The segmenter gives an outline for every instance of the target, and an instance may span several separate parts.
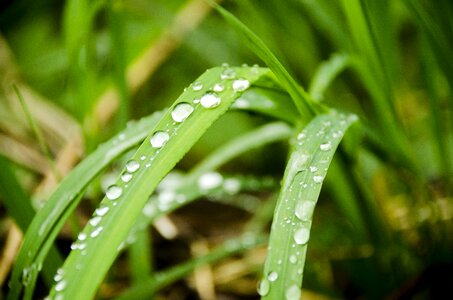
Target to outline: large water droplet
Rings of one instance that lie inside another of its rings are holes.
[[[133,160],[131,160],[126,163],[126,170],[131,173],[133,173],[137,171],[140,167],[140,165],[137,161]]]
[[[125,172],[125,173],[121,175],[121,180],[126,183],[130,181],[132,179],[133,175],[131,173]]]
[[[168,141],[170,137],[169,136],[165,131],[156,131],[150,139],[150,144],[151,142],[152,147],[157,148],[162,148]]]
[[[232,85],[234,91],[236,92],[240,92],[244,91],[250,86],[250,82],[246,79],[238,79],[234,81]]]
[[[178,103],[174,108],[171,114],[172,118],[175,122],[181,123],[182,122],[190,116],[194,110],[193,106],[191,104],[184,102],[180,103]]]
[[[259,295],[261,296],[265,296],[269,293],[270,289],[270,284],[269,280],[265,279],[262,279],[258,284],[258,288],[257,290]]]
[[[294,239],[297,244],[302,245],[306,244],[308,241],[310,236],[310,232],[308,228],[304,227],[299,228],[301,229],[296,230],[296,231],[294,234]]]
[[[303,221],[308,221],[312,219],[313,214],[315,206],[315,203],[312,201],[303,201],[296,204],[295,214],[297,218]]]
[[[201,190],[208,190],[213,189],[219,187],[222,183],[223,179],[222,175],[216,172],[209,172],[211,173],[206,173],[200,176],[198,180],[198,185]]]
[[[102,217],[102,216],[107,215],[105,214],[109,211],[109,207],[105,206],[104,207],[100,207],[95,210],[95,214]]]
[[[221,101],[220,96],[219,98],[216,94],[210,93],[206,93],[208,94],[203,95],[200,100],[201,105],[206,108],[213,108],[218,106],[219,104],[220,106]]]
[[[106,197],[110,200],[114,200],[119,198],[122,194],[122,188],[118,186],[114,185],[113,185],[109,187],[106,192]]]
[[[301,291],[299,287],[296,285],[292,285],[286,290],[285,295],[286,300],[300,300],[301,295]]]
[[[330,142],[326,142],[328,143],[324,143],[320,145],[320,149],[323,151],[327,151],[331,150],[332,146]]]
[[[66,286],[66,284],[67,284],[65,280],[62,280],[58,282],[55,286],[55,290],[58,292],[59,292],[63,291]]]
[[[193,82],[192,89],[192,90],[197,91],[201,90],[203,88],[203,84],[199,82],[195,82],[194,84]]]
[[[277,280],[278,278],[278,273],[274,271],[273,271],[269,273],[267,278],[268,278],[269,281],[273,282]]]
[[[220,83],[218,83],[214,85],[213,90],[215,92],[222,92],[224,89],[224,85]]]

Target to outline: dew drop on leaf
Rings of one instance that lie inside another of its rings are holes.
[[[200,176],[198,180],[198,185],[201,190],[208,190],[213,189],[219,187],[222,183],[223,179],[222,175],[216,172],[209,172],[211,173],[206,173]]]
[[[213,90],[215,92],[222,92],[224,89],[224,85],[220,83],[218,83],[214,85]]]
[[[296,285],[292,285],[286,290],[285,295],[286,300],[299,300],[301,296],[301,292],[300,288]]]
[[[246,79],[238,79],[234,81],[232,85],[234,91],[236,92],[240,92],[244,91],[250,86],[250,82]]]
[[[90,236],[93,238],[97,237],[101,232],[103,229],[103,227],[99,227],[95,229],[91,232]]]
[[[328,143],[324,143],[320,145],[320,149],[323,151],[327,151],[331,150],[332,146],[330,142],[326,142]]]
[[[190,116],[194,110],[193,106],[191,104],[184,102],[180,103],[178,103],[174,108],[171,114],[172,118],[175,122],[181,123],[182,122]]]
[[[208,94],[203,95],[200,100],[201,105],[206,108],[213,108],[218,106],[219,104],[220,106],[221,101],[220,96],[219,98],[216,94],[210,93],[206,93]]]
[[[269,281],[273,282],[277,280],[278,278],[278,273],[274,271],[273,271],[269,273],[267,277]]]
[[[126,163],[126,170],[131,173],[133,173],[137,171],[140,167],[140,165],[137,161],[133,160],[131,160]]]
[[[192,89],[194,91],[198,91],[202,89],[203,88],[203,84],[199,82],[195,82],[194,84],[193,82]]]
[[[103,207],[97,208],[95,211],[96,215],[101,216],[102,216],[106,215],[109,210],[109,207],[105,206]]]
[[[270,289],[270,284],[268,280],[266,279],[262,279],[258,284],[258,288],[257,290],[259,295],[261,296],[265,296],[269,293]]]
[[[152,146],[153,147],[159,149],[157,148],[162,148],[168,141],[170,137],[169,136],[165,131],[156,131],[152,136],[150,139],[150,142]]]
[[[114,185],[113,185],[109,187],[106,192],[106,197],[110,200],[114,200],[119,198],[122,194],[122,188],[118,186]]]
[[[58,282],[55,286],[55,290],[58,292],[59,292],[63,291],[66,286],[66,281],[64,280],[62,280]]]
[[[103,219],[99,216],[95,216],[97,217],[94,217],[89,220],[89,224],[93,226],[97,226],[100,222]]]
[[[125,172],[125,173],[121,175],[121,180],[126,183],[130,181],[132,178],[133,177],[131,173]]]
[[[234,79],[236,75],[236,73],[233,69],[229,68],[226,69],[221,73],[220,78],[223,80],[230,79]]]
[[[313,181],[316,183],[322,183],[324,179],[324,177],[320,175],[317,175],[313,176]]]
[[[83,233],[79,233],[78,238],[78,240],[82,241],[86,239],[87,237],[87,235],[86,234],[82,232]]]
[[[295,214],[298,219],[302,221],[307,221],[311,220],[314,211],[315,205],[316,204],[312,201],[302,201],[297,203],[295,211]]]
[[[294,240],[297,244],[302,245],[306,244],[308,241],[310,236],[310,232],[308,228],[304,227],[302,227],[295,231],[294,236]]]

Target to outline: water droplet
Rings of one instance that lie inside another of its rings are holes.
[[[178,103],[174,108],[171,114],[172,118],[175,122],[181,123],[182,122],[190,116],[194,110],[193,106],[191,104],[184,102],[180,103]]]
[[[213,108],[218,106],[219,104],[220,106],[221,101],[220,96],[219,98],[216,94],[210,93],[206,93],[208,94],[203,95],[200,100],[201,105],[206,108]]]
[[[131,160],[126,163],[126,170],[131,173],[133,173],[137,171],[140,167],[140,165],[137,161],[133,160]]]
[[[121,180],[126,183],[130,181],[132,179],[133,175],[131,173],[125,172],[125,173],[121,175]]]
[[[150,144],[151,142],[152,147],[157,148],[162,148],[168,141],[170,137],[169,136],[165,131],[156,131],[150,139]]]
[[[310,166],[309,168],[310,172],[314,173],[314,172],[318,171],[318,167],[314,166]]]
[[[324,143],[320,145],[320,149],[323,151],[327,151],[331,150],[332,146],[330,142],[326,142],[328,143]]]
[[[310,232],[308,228],[304,227],[299,228],[301,229],[296,230],[296,231],[294,234],[294,239],[297,244],[302,245],[306,244],[308,241],[310,236]]]
[[[62,280],[58,282],[55,286],[55,290],[58,292],[59,292],[63,291],[66,286],[66,284],[67,284],[65,280]]]
[[[324,177],[320,175],[317,175],[313,176],[313,181],[316,183],[322,183],[324,179]]]
[[[259,295],[261,296],[265,296],[269,293],[270,289],[270,284],[268,280],[266,279],[262,279],[258,284],[258,288],[257,290]]]
[[[295,284],[291,286],[286,290],[285,295],[286,300],[299,300],[301,296],[301,292],[300,288],[296,285]]]
[[[223,71],[220,76],[221,79],[223,80],[230,79],[234,79],[236,75],[236,73],[233,69],[229,68],[228,68],[224,70]]]
[[[201,176],[198,180],[198,185],[201,190],[208,190],[213,189],[219,187],[222,183],[223,179],[222,175],[216,172],[209,172],[211,173],[206,173]]]
[[[232,85],[234,91],[237,92],[241,92],[246,90],[250,86],[250,82],[246,79],[238,79],[234,81]]]
[[[119,198],[122,194],[122,188],[118,186],[114,185],[113,185],[109,187],[106,192],[106,197],[110,200],[114,200]]]
[[[233,195],[239,192],[241,185],[240,181],[234,178],[228,178],[230,179],[226,179],[223,183],[223,187],[228,194]]]
[[[91,232],[90,236],[93,238],[97,237],[101,232],[103,229],[103,227],[99,227],[95,229]]]
[[[301,140],[305,138],[306,137],[306,133],[303,131],[304,132],[299,133],[297,137],[298,140]]]
[[[146,157],[147,156],[143,155],[140,157],[140,161],[141,159],[142,161],[146,159]]]
[[[22,283],[24,286],[28,286],[26,285],[30,284],[32,278],[33,268],[34,268],[33,265],[27,268],[24,268],[22,272]]]
[[[289,259],[292,264],[295,264],[297,261],[297,257],[295,255],[291,255]]]
[[[193,82],[192,89],[194,91],[198,91],[202,89],[203,88],[203,84],[199,82],[195,82],[194,84]]]
[[[219,83],[218,83],[214,85],[213,90],[215,92],[222,92],[224,89],[224,85]]]
[[[78,238],[81,242],[82,241],[86,239],[87,237],[87,235],[85,233],[81,232],[80,234],[79,232]]]
[[[273,282],[277,280],[278,278],[278,273],[274,271],[273,271],[269,273],[267,278],[268,278],[269,281]]]
[[[297,206],[296,204],[295,214],[297,218],[303,221],[308,221],[312,219],[313,214],[315,206],[315,203],[312,201],[301,201],[303,202],[298,202]]]
[[[156,211],[156,209],[153,203],[147,203],[144,207],[142,211],[145,216],[149,217],[153,217]]]
[[[103,216],[109,211],[109,207],[105,206],[103,207],[98,208],[95,210],[95,214],[99,216]]]
[[[89,220],[89,224],[93,226],[94,227],[98,225],[102,219],[100,216],[95,216],[97,217],[94,217]]]

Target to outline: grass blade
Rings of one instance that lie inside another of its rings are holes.
[[[65,218],[60,217],[64,214],[69,215],[77,204],[77,200],[94,177],[106,167],[111,162],[117,157],[141,141],[148,133],[149,128],[155,125],[162,113],[156,113],[151,116],[135,124],[108,142],[101,146],[73,170],[60,184],[58,188],[48,200],[45,206],[37,213],[25,235],[24,242],[18,255],[11,279],[10,284],[10,292],[7,299],[19,299],[23,285],[21,278],[24,270],[40,264],[42,259],[47,255],[47,251],[64,224]],[[37,279],[33,278],[30,282]]]
[[[93,297],[98,287],[117,255],[119,247],[136,221],[149,197],[160,181],[175,165],[212,124],[219,117],[228,110],[233,101],[238,98],[249,85],[261,77],[270,73],[268,69],[235,68],[215,68],[209,70],[199,77],[196,82],[181,95],[170,110],[163,117],[153,129],[152,133],[140,147],[126,166],[125,172],[133,175],[133,179],[126,183],[120,178],[107,191],[106,196],[102,201],[100,207],[109,212],[102,216],[95,215],[84,229],[76,243],[78,247],[70,253],[61,271],[62,276],[51,291],[51,296],[75,299],[89,299]],[[225,87],[217,94],[211,91],[220,81]],[[82,268],[85,275],[80,276]]]
[[[321,188],[326,173],[338,145],[345,132],[351,123],[357,119],[354,115],[348,116],[336,113],[320,115],[313,119],[304,130],[299,133],[289,160],[282,184],[282,190],[275,210],[267,256],[265,264],[263,277],[259,286],[259,292],[263,299],[282,299],[293,300],[300,299],[302,278],[313,213]]]

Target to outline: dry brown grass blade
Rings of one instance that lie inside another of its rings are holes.
[[[4,286],[3,285],[9,274],[11,268],[14,262],[15,256],[20,246],[23,237],[20,229],[12,222],[8,222],[8,227],[9,227],[7,236],[3,250],[0,259],[0,286]]]

